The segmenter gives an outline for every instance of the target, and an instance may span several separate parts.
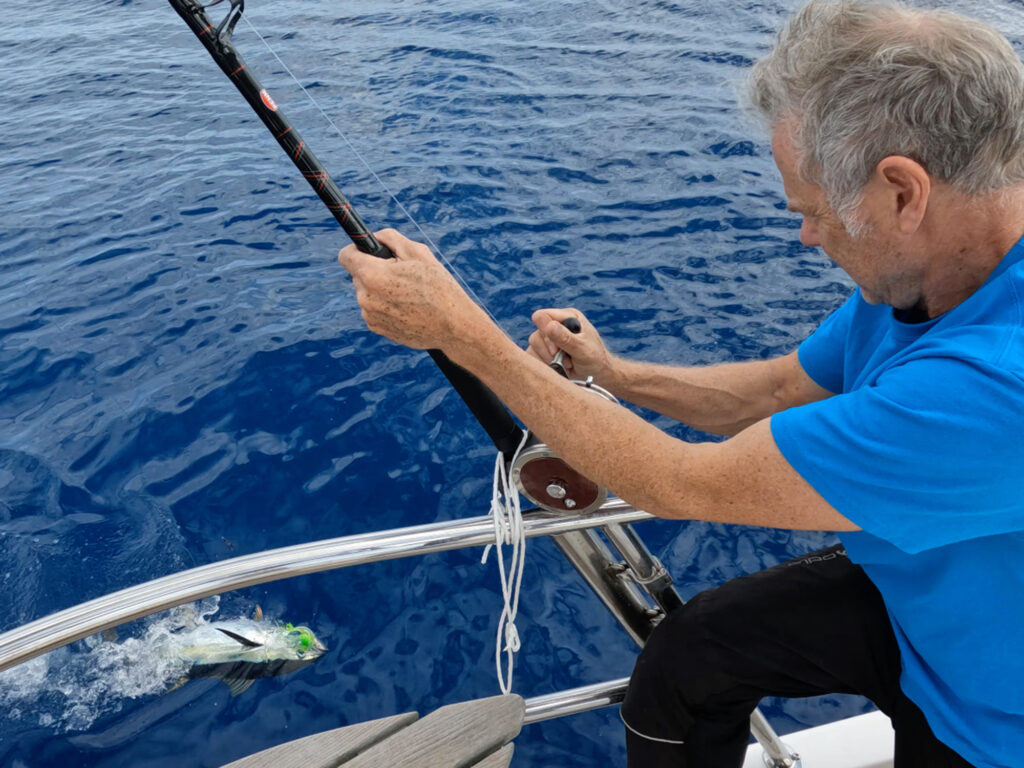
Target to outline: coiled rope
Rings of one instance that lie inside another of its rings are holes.
[[[506,464],[501,453],[496,456],[490,513],[495,529],[495,544],[486,546],[480,563],[485,564],[492,546],[496,549],[499,573],[504,605],[498,621],[495,654],[496,671],[500,690],[506,695],[511,693],[515,653],[520,649],[521,643],[515,621],[517,614],[525,560],[526,539],[522,516],[519,494],[509,475],[509,469],[515,462],[528,440],[530,434],[527,429],[511,460]],[[506,570],[503,545],[511,545],[511,559]],[[503,652],[505,657],[505,669],[501,668]]]

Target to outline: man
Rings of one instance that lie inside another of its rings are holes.
[[[752,100],[772,129],[772,147],[791,209],[803,217],[801,242],[821,247],[860,287],[796,352],[776,360],[690,370],[646,365],[615,358],[605,349],[595,329],[575,310],[539,310],[529,352],[520,351],[459,288],[425,248],[387,230],[380,237],[398,256],[387,263],[346,247],[338,258],[351,273],[369,327],[411,347],[438,347],[489,385],[528,426],[578,470],[637,506],[660,516],[839,532],[842,547],[710,590],[664,620],[640,656],[623,709],[631,766],[730,768],[741,764],[747,740],[746,718],[762,695],[805,696],[837,690],[865,694],[891,717],[896,731],[896,766],[1024,767],[1024,462],[1018,436],[1024,433],[1024,242],[1024,67],[998,32],[962,17],[880,4],[814,0],[795,17],[751,77]],[[733,437],[723,443],[687,444],[556,376],[544,364],[559,347],[570,355],[577,376],[589,375],[618,395],[699,428]],[[582,319],[582,333],[573,336],[558,321],[572,314]]]

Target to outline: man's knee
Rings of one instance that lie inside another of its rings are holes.
[[[628,728],[649,737],[676,739],[682,737],[693,722],[695,715],[720,692],[727,690],[732,684],[713,640],[717,622],[715,606],[701,595],[663,620],[655,629],[638,657],[622,708],[622,717]]]

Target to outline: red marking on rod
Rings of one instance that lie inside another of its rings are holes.
[[[213,24],[210,24],[199,33],[200,37],[204,35],[208,32],[213,28]]]
[[[293,155],[293,160],[297,160],[304,146],[304,141],[300,141]]]
[[[321,191],[326,183],[327,176],[326,172],[321,172],[312,174],[308,173],[303,175],[308,179],[319,179],[320,182],[317,188],[317,191]]]
[[[292,126],[290,126],[286,129],[280,134],[276,137],[279,139],[283,137],[287,134],[292,130]]]
[[[328,208],[333,211],[339,210],[343,212],[342,223],[346,222],[349,216],[349,212],[351,211],[351,203],[347,203],[343,205],[328,205]]]
[[[243,70],[244,70],[246,65],[243,64],[230,74],[231,78],[235,76]]]

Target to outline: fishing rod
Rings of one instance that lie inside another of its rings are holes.
[[[376,239],[294,126],[285,116],[245,63],[231,42],[234,30],[244,11],[244,0],[230,0],[230,10],[216,26],[206,14],[206,9],[220,4],[225,0],[214,0],[205,5],[195,0],[169,0],[171,5],[188,25],[228,78],[237,88],[359,250],[381,258],[394,258],[393,253]],[[453,362],[442,351],[431,349],[428,353],[480,423],[499,451],[510,461],[525,434],[495,394],[473,375]]]
[[[225,0],[213,0],[205,5],[197,0],[169,0],[171,5],[188,25],[227,77],[237,88],[359,250],[381,258],[394,258],[393,253],[376,239],[296,129],[250,70],[232,43],[232,35],[244,11],[244,0],[230,0],[230,10],[216,26],[205,11]],[[497,396],[476,377],[453,362],[441,350],[428,350],[429,354],[496,446],[520,489],[531,501],[550,510],[581,513],[596,510],[607,499],[607,491],[576,471],[531,434],[523,446],[524,430],[518,426]],[[601,390],[588,382],[576,382],[594,391]],[[579,333],[578,323],[571,330]]]

